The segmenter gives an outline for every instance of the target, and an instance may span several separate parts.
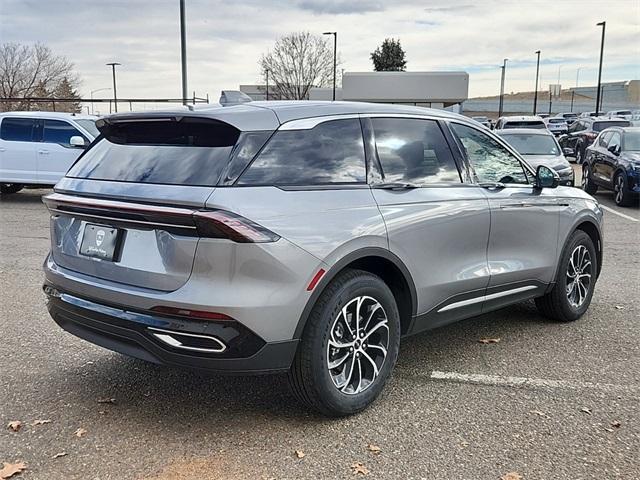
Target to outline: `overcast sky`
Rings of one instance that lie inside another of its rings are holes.
[[[217,99],[221,89],[237,89],[240,84],[255,83],[261,79],[257,59],[273,45],[277,37],[292,31],[306,30],[317,33],[329,30],[338,30],[338,48],[345,71],[372,71],[370,54],[385,37],[399,38],[405,51],[408,71],[465,70],[470,74],[470,96],[498,94],[501,59],[509,58],[505,91],[532,90],[535,76],[535,50],[542,49],[541,84],[556,83],[559,65],[562,87],[575,86],[577,68],[581,66],[580,85],[596,84],[601,29],[595,23],[607,20],[603,81],[640,79],[640,0],[512,0],[409,0],[403,1],[359,0],[187,0],[187,29],[189,90]],[[25,43],[42,42],[74,62],[82,80],[80,93],[88,98],[90,90],[111,86],[111,73],[105,62],[117,61],[123,64],[118,71],[118,97],[180,97],[179,0],[0,0],[0,40]],[[111,92],[100,92],[95,97],[108,96]]]

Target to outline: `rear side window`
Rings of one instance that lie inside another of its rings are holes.
[[[80,136],[86,140],[85,136],[81,133],[73,126],[67,122],[56,120],[49,120],[45,119],[44,122],[43,141],[47,143],[54,143],[66,146],[70,146],[70,138],[74,136]]]
[[[225,123],[214,120],[185,117],[178,121],[171,119],[161,119],[149,121],[133,121],[108,125],[102,129],[103,138],[86,152],[67,173],[68,177],[129,182],[202,186],[215,186],[222,172],[226,168],[232,151],[241,133],[237,129]]]
[[[384,177],[385,182],[394,182],[424,184],[450,182],[460,183],[461,179],[449,147],[437,122],[428,120],[393,118],[373,118],[372,122],[376,140],[376,146]]]
[[[366,171],[362,130],[358,119],[344,119],[324,122],[309,130],[282,130],[275,133],[259,155],[242,175],[237,183],[241,185],[317,185],[362,183],[366,182]]]
[[[32,138],[33,128],[35,123],[33,119],[21,118],[3,118],[0,127],[0,137],[2,140],[13,141],[18,141],[29,142],[33,141]]]

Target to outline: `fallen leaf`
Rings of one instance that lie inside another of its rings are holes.
[[[116,399],[114,398],[101,398],[97,400],[97,403],[102,404],[107,404],[105,403],[114,404],[116,403]]]
[[[530,413],[533,414],[549,419],[550,418],[548,415],[541,411],[537,410],[531,410]]]
[[[83,428],[78,428],[74,433],[77,437],[81,437],[87,433],[87,430]]]
[[[611,423],[611,427],[618,428],[620,428],[622,424],[621,423],[620,421],[614,421]]]
[[[381,448],[378,446],[373,444],[369,444],[368,446],[368,450],[375,454],[379,454],[381,452]]]
[[[581,411],[590,415],[592,414],[592,412],[590,408],[586,407],[582,407],[581,410]]]
[[[295,454],[299,460],[305,457],[307,455],[301,450],[295,450]]]
[[[15,420],[17,421],[12,421],[8,423],[7,428],[15,432],[17,432],[22,428],[22,424],[23,425],[21,421]]]
[[[49,419],[37,419],[31,424],[34,426],[46,424],[53,422]]]
[[[68,455],[67,452],[62,452],[58,453],[51,457],[54,459],[66,456]]]
[[[495,343],[499,343],[501,340],[501,338],[484,338],[477,340],[480,342],[478,343],[486,344]]]
[[[624,307],[620,305],[616,305],[615,308],[618,310],[622,310]]]
[[[19,462],[14,464],[3,462],[3,466],[0,470],[0,479],[7,479],[11,477],[16,474],[20,473],[27,468],[26,464],[23,462]]]
[[[614,429],[606,427],[604,429],[608,432],[612,433],[613,431],[614,433]]]
[[[355,463],[351,466],[354,475],[366,475],[370,472],[369,471],[362,463],[359,462]]]
[[[522,480],[523,477],[518,473],[516,472],[509,472],[507,473],[501,477],[501,480]]]

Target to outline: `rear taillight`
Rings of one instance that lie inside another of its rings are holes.
[[[256,243],[273,242],[277,241],[280,237],[274,233],[250,220],[230,212],[219,210],[214,210],[210,211],[198,211],[193,214],[193,218],[200,236],[211,238],[226,238],[239,243]]]

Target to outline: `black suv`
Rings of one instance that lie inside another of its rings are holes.
[[[582,186],[587,193],[594,194],[599,187],[615,191],[615,203],[621,206],[628,206],[637,201],[640,193],[640,128],[634,127],[614,127],[607,129],[600,134],[595,142],[588,148],[583,165]]]
[[[626,120],[614,120],[598,118],[581,118],[574,122],[569,128],[567,134],[563,135],[558,139],[565,155],[570,154],[567,150],[571,150],[575,158],[576,163],[580,165],[583,163],[586,152],[586,148],[591,145],[601,131],[613,126],[626,127],[632,126],[630,122]]]

